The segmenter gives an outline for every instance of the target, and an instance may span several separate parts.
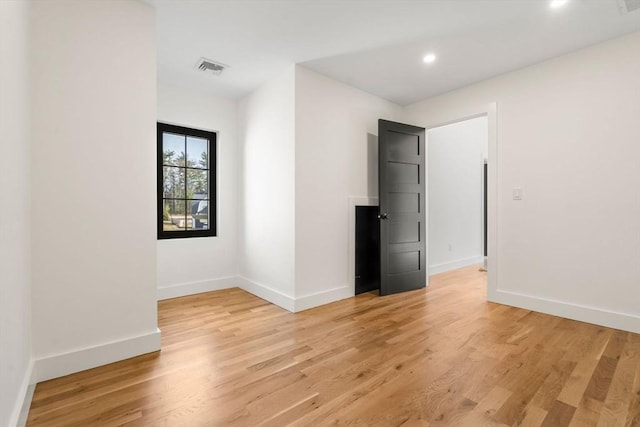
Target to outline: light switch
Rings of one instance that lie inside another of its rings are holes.
[[[513,193],[513,200],[522,200],[523,195],[522,188],[518,187],[514,187],[513,190],[512,195]]]

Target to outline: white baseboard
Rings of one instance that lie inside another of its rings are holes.
[[[84,348],[65,353],[39,358],[35,361],[36,382],[40,382],[115,362],[148,353],[160,351],[160,330],[156,329],[155,331],[145,334],[121,340]]]
[[[33,383],[28,386],[26,391],[24,399],[17,423],[16,422],[16,427],[26,427],[28,419],[29,412],[36,386],[37,384]]]
[[[158,300],[162,300],[235,287],[239,287],[248,292],[292,312],[297,312],[350,297],[354,295],[353,289],[347,286],[332,289],[296,298],[294,298],[279,291],[241,276],[232,276],[223,278],[203,281],[186,283],[162,288],[158,288]]]
[[[8,426],[15,426],[24,425],[24,423],[21,424],[23,418],[25,418],[23,414],[23,408],[27,405],[27,412],[30,406],[32,393],[30,393],[30,386],[32,382],[32,376],[34,369],[34,361],[32,358],[28,364],[22,382],[18,391],[16,400],[10,417]]]
[[[354,290],[349,286],[343,286],[345,287],[336,288],[311,294],[296,298],[295,303],[295,312],[306,310],[312,308],[344,299],[349,298],[354,296]]]
[[[431,265],[429,268],[429,275],[433,275],[457,269],[462,268],[476,264],[481,264],[485,261],[483,256],[475,256],[435,265]]]
[[[241,276],[240,275],[237,282],[242,289],[250,293],[276,305],[290,312],[298,312],[354,296],[353,289],[347,286],[342,287],[294,298],[279,291]]]
[[[158,288],[157,293],[157,300],[163,300],[212,291],[226,289],[238,286],[238,276],[231,276],[229,277],[193,282],[183,283],[165,287]]]
[[[241,276],[238,276],[237,281],[239,287],[244,290],[267,301],[272,303],[291,312],[295,312],[295,298],[294,298],[279,291]]]
[[[498,303],[517,307],[561,317],[636,333],[640,333],[640,317],[630,314],[611,311],[589,306],[585,306],[551,299],[543,298],[499,289],[491,293],[489,300]]]

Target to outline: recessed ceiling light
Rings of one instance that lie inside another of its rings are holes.
[[[433,63],[436,59],[436,55],[432,53],[428,53],[430,54],[425,55],[423,59],[423,62],[426,63]]]
[[[568,2],[568,0],[552,0],[550,4],[550,7],[556,9],[554,8],[559,8],[567,4]]]

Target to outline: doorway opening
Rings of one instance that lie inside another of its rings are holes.
[[[486,236],[484,240],[486,244],[486,257],[483,264],[486,269],[486,295],[488,301],[496,301],[498,297],[498,276],[497,272],[500,262],[498,258],[499,248],[499,230],[497,218],[499,206],[498,193],[498,178],[499,174],[498,167],[497,112],[497,102],[491,102],[486,104],[480,104],[470,107],[456,106],[440,111],[435,111],[427,117],[414,116],[412,121],[425,124],[427,131],[448,125],[481,117],[486,117],[487,123],[486,133],[488,140],[486,191],[486,201],[484,205],[486,209]],[[427,260],[431,258],[431,254],[427,251]]]
[[[485,269],[487,235],[486,190],[486,171],[488,164],[489,149],[488,132],[488,117],[486,115],[427,129],[427,152],[428,220],[429,276],[475,265]]]
[[[495,301],[498,294],[497,269],[498,263],[498,236],[497,215],[498,209],[497,186],[498,175],[497,160],[497,104],[494,102],[486,104],[481,104],[471,108],[455,108],[444,111],[434,112],[427,118],[416,115],[409,119],[410,122],[424,126],[427,132],[450,125],[482,117],[487,123],[483,134],[486,135],[487,145],[486,156],[478,158],[475,169],[482,177],[480,194],[482,195],[482,204],[480,224],[481,236],[481,252],[474,260],[479,262],[473,267],[466,268],[476,268],[482,265],[486,270],[486,293],[488,301]],[[350,258],[349,267],[349,281],[355,295],[356,293],[356,256],[356,206],[379,206],[378,194],[372,193],[371,196],[355,196],[349,197],[349,236],[348,249]],[[377,144],[372,144],[372,149],[370,155],[374,154],[369,165],[370,172],[377,178],[377,161],[378,149]],[[439,266],[433,262],[437,268],[431,271],[427,270],[424,279],[428,287],[430,274],[437,274],[438,268],[442,271],[450,271],[448,267],[453,266]],[[430,261],[431,255],[427,245],[425,266],[433,265]],[[428,193],[425,201],[427,205],[425,210],[428,218],[429,206]],[[427,230],[427,236],[425,240],[428,244],[431,230]],[[459,246],[452,243],[451,253]],[[363,253],[372,253],[366,248]],[[445,250],[449,251],[448,241]],[[369,210],[369,215],[373,215],[373,211]],[[370,135],[370,139],[377,139]],[[371,226],[371,221],[367,222]],[[466,258],[461,257],[457,260]]]

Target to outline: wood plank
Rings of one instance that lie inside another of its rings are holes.
[[[525,411],[524,417],[521,423],[521,427],[537,427],[541,426],[548,413],[547,411],[537,407],[533,405],[528,405]]]
[[[640,426],[640,336],[629,333],[486,302],[486,275],[473,267],[433,276],[429,288],[385,297],[369,293],[310,310],[295,315],[236,288],[162,301],[158,305],[159,325],[162,331],[162,351],[37,384],[28,419],[28,426],[78,426],[229,425],[300,426],[337,424],[425,426],[432,425],[477,426],[603,425]]]
[[[575,407],[566,404],[566,403],[556,400],[542,423],[542,427],[564,427],[569,425],[576,409]]]
[[[630,408],[634,398],[633,387],[637,368],[640,364],[640,341],[628,340],[622,352],[610,385],[602,410],[598,425],[603,427],[610,426],[624,426]]]

